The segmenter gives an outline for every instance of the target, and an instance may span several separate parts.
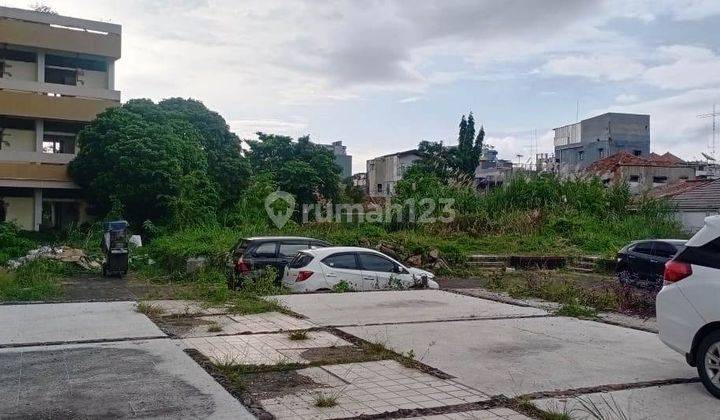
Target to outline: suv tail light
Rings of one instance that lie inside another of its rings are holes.
[[[252,266],[251,263],[243,261],[243,255],[242,257],[241,255],[236,264],[236,272],[241,274],[245,274],[250,272],[252,270]]]
[[[690,264],[683,262],[675,260],[670,260],[665,264],[664,277],[664,283],[665,285],[674,283],[692,275],[692,268]]]
[[[306,280],[313,275],[313,271],[299,271],[295,281],[297,282],[301,282]]]

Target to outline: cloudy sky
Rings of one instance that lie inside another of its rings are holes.
[[[48,0],[43,3],[65,15],[120,23],[123,27],[123,57],[117,64],[117,85],[125,100],[145,96],[156,100],[172,96],[193,97],[221,113],[240,136],[251,137],[258,130],[294,136],[308,134],[318,142],[344,141],[353,157],[354,172],[363,171],[367,158],[417,146],[420,140],[441,140],[454,145],[460,116],[472,110],[478,123],[484,123],[489,141],[506,159],[532,155],[531,139],[537,131],[538,152],[551,151],[552,128],[605,111],[650,113],[652,150],[658,152],[671,151],[685,158],[694,158],[707,149],[711,135],[710,120],[698,118],[720,100],[720,0],[587,1],[575,0],[520,1],[448,0],[429,1],[214,0]],[[0,0],[0,4],[28,8],[30,0]]]

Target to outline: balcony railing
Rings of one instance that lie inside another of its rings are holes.
[[[60,153],[25,152],[0,151],[0,162],[32,163],[39,163],[61,165],[67,164],[75,158],[76,154]]]
[[[48,94],[57,94],[65,96],[69,96],[94,99],[100,99],[116,101],[120,101],[120,91],[106,89],[48,83],[43,82],[20,80],[15,80],[4,78],[0,78],[0,89],[17,91],[21,91]]]

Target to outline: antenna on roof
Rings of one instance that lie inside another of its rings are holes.
[[[701,154],[706,160],[710,161],[714,161],[717,160],[713,157],[703,152]]]
[[[712,159],[708,159],[714,161],[715,161],[716,141],[716,128],[717,126],[716,117],[720,116],[720,113],[716,112],[716,105],[714,102],[713,108],[711,113],[701,114],[697,116],[700,118],[712,118],[712,137],[711,141],[710,154],[712,155]],[[707,157],[704,153],[702,154]]]

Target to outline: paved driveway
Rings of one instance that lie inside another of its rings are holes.
[[[0,306],[0,348],[0,374],[0,418],[105,418],[110,417],[169,418],[252,418],[249,412],[183,351],[182,342],[168,339],[147,317],[134,311],[134,304],[130,302],[92,303],[13,305]],[[70,342],[100,340],[108,342],[54,345],[28,345],[28,343]]]
[[[632,402],[624,411],[631,418],[660,418],[697,417],[697,413],[706,413],[708,419],[720,412],[720,401],[709,397],[699,384],[653,386],[644,382],[696,378],[696,371],[685,364],[682,356],[673,352],[660,343],[656,334],[597,322],[551,316],[540,310],[504,304],[442,291],[408,291],[287,296],[281,301],[296,312],[309,316],[310,321],[325,325],[341,326],[342,330],[369,340],[383,343],[399,352],[412,351],[419,360],[456,377],[457,381],[486,394],[522,395],[551,391],[577,392],[596,399],[609,394],[593,393],[593,388],[598,389],[613,385],[629,389],[618,392],[617,397]],[[693,402],[693,407],[664,410],[655,409],[655,401],[672,391],[679,400]]]

